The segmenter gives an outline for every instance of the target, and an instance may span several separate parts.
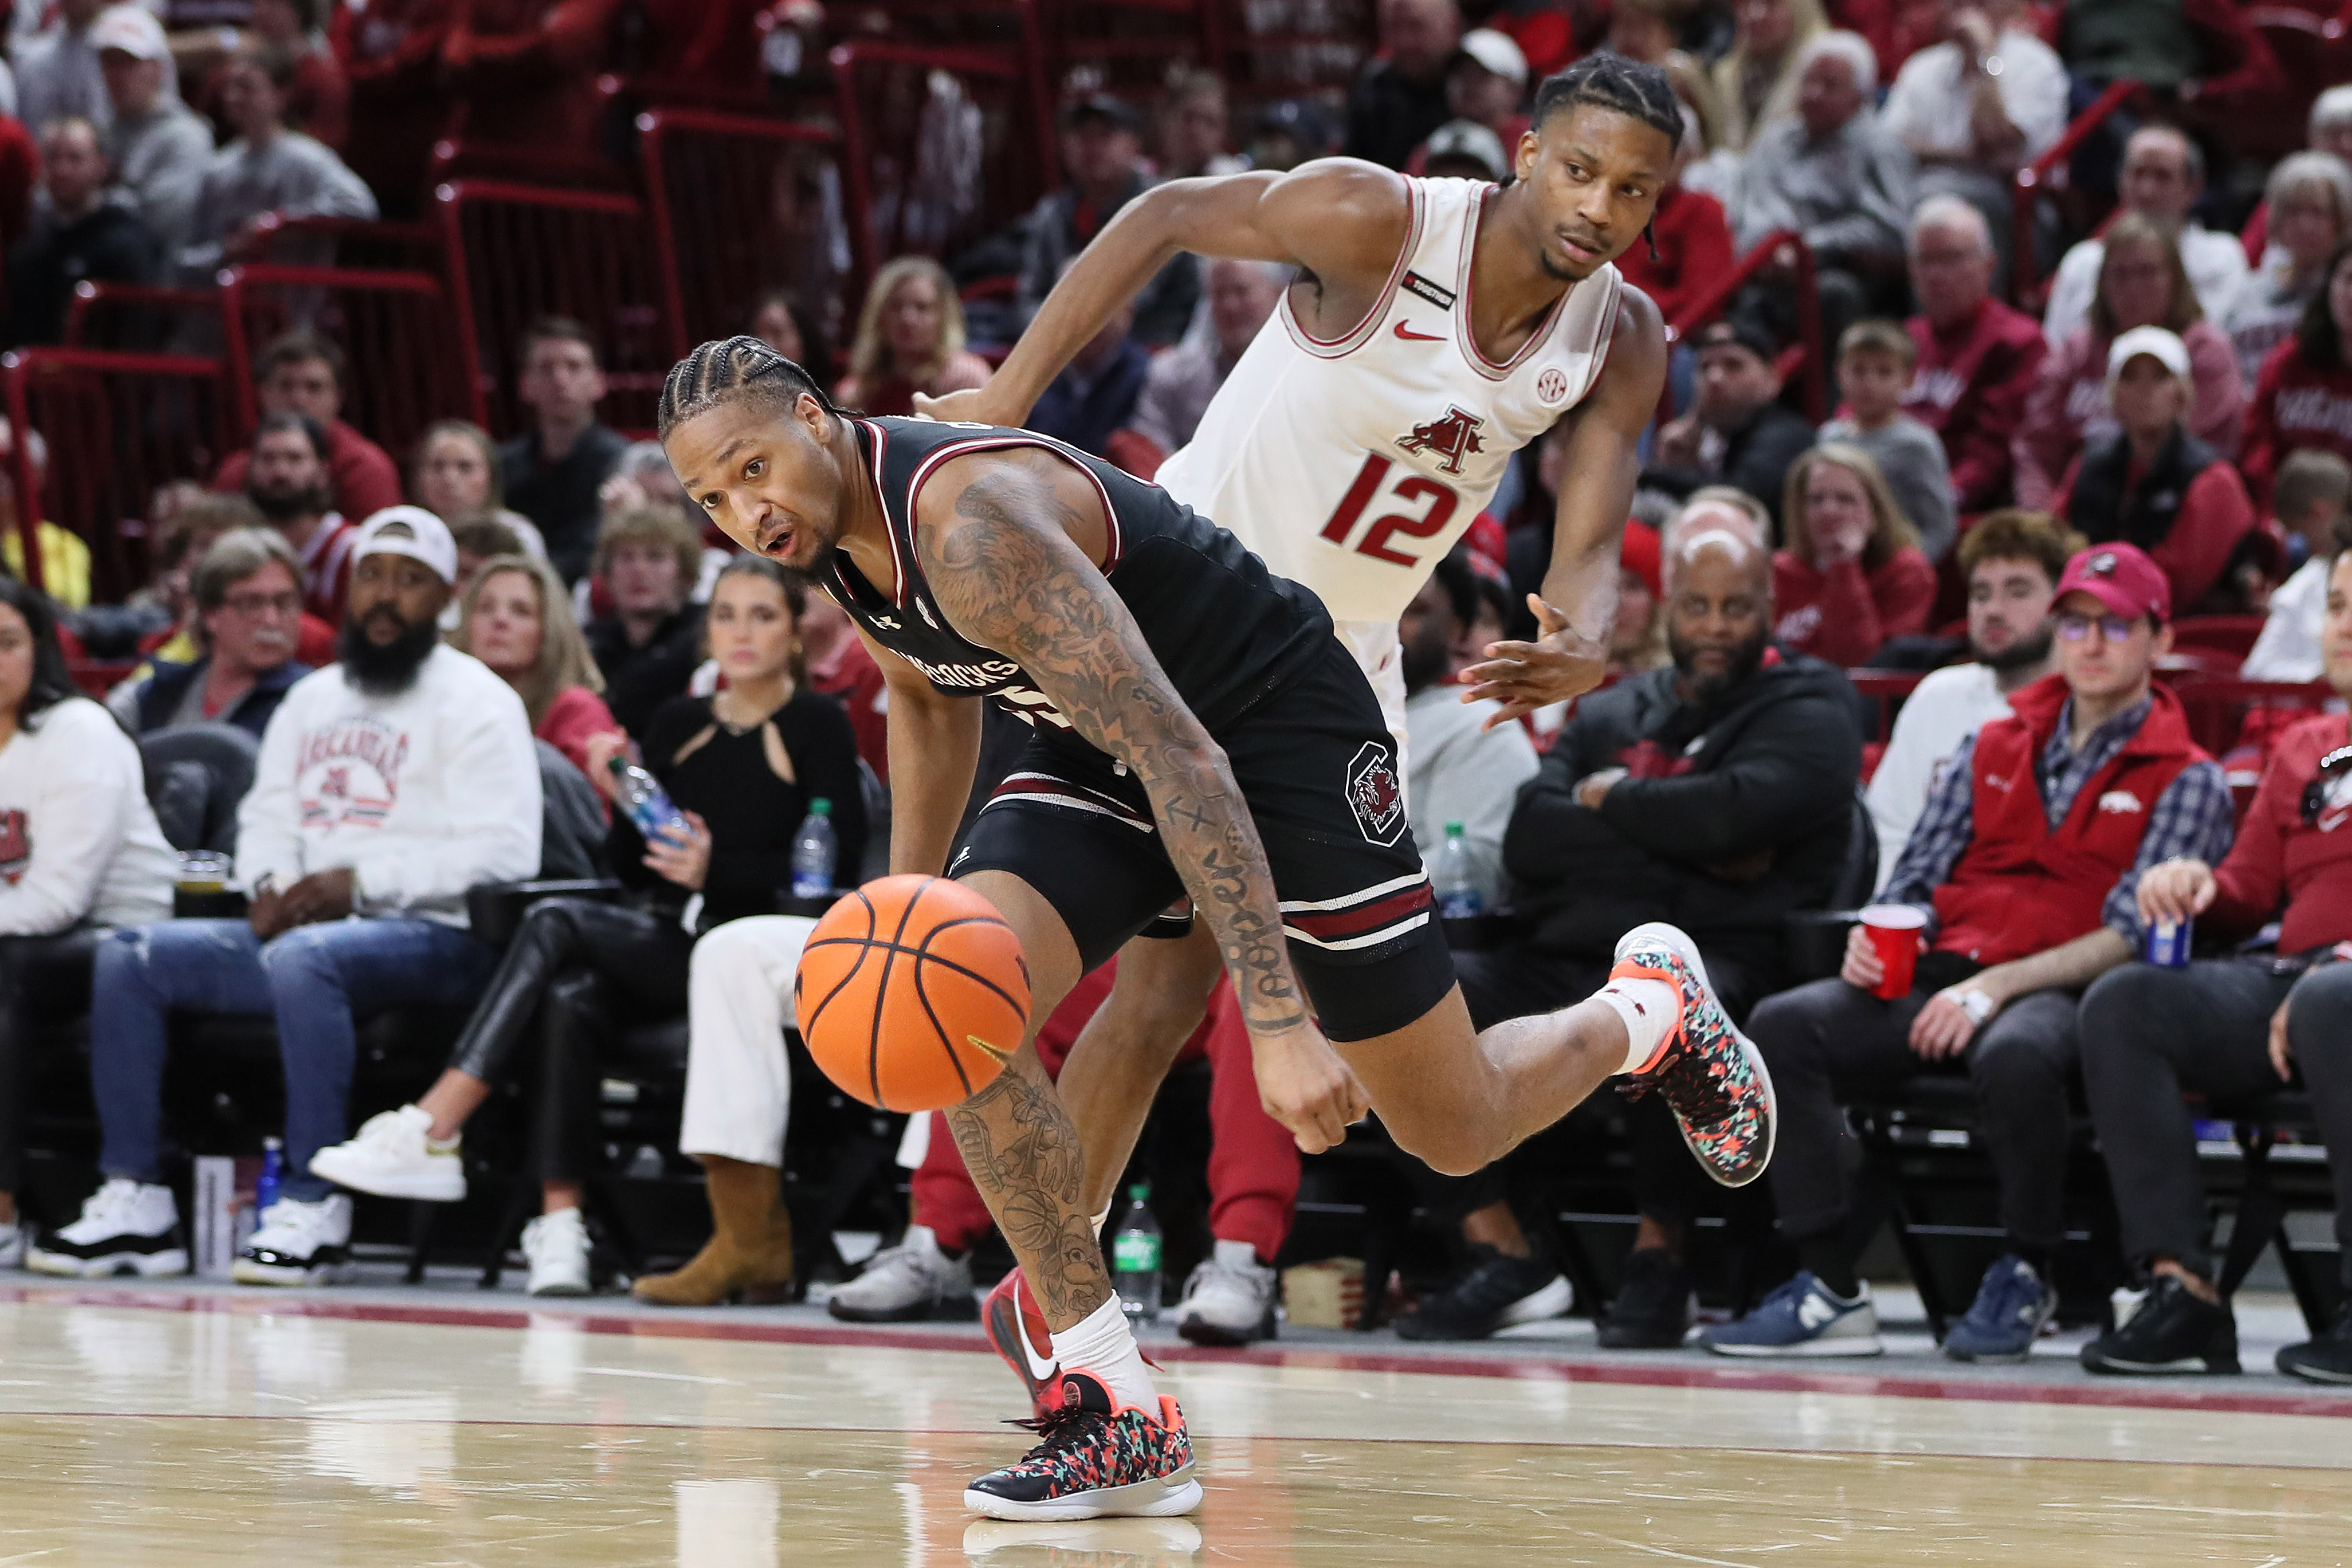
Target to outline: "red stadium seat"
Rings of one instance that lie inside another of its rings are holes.
[[[170,346],[215,352],[220,340],[220,297],[217,288],[164,287],[86,280],[77,284],[62,332],[62,346],[132,352],[153,351]]]
[[[2218,758],[2228,755],[2244,737],[2258,743],[2262,756],[2252,759],[2256,772],[2273,740],[2296,719],[2324,712],[2336,694],[2326,684],[2273,683],[2214,677],[2174,685],[2196,742]]]
[[[1875,709],[1877,716],[1875,729],[1864,740],[1883,744],[1891,737],[1892,727],[1899,709],[1925,675],[1920,672],[1859,669],[1847,672],[1855,690]]]
[[[166,481],[207,479],[232,442],[219,361],[208,358],[42,348],[19,350],[0,357],[0,384],[12,430],[37,430],[48,447],[45,483],[37,483],[29,442],[15,441],[7,476],[16,496],[28,578],[38,585],[40,552],[28,547],[37,521],[55,521],[78,535],[90,547],[97,595],[117,601],[143,580],[144,518],[151,497]]]
[[[2263,615],[2215,615],[2185,617],[2175,623],[2175,645],[2184,650],[2200,650],[2231,655],[2242,661],[2251,651],[2267,620]]]
[[[320,265],[396,271],[422,271],[439,277],[446,274],[446,254],[442,233],[431,225],[314,216],[291,218],[268,213],[257,221],[257,252],[250,260],[280,265]]]
[[[521,333],[534,319],[553,314],[581,320],[596,339],[610,391],[602,415],[614,428],[630,433],[651,433],[662,380],[676,357],[656,237],[643,204],[625,195],[466,180],[441,184],[435,192],[435,209],[451,259],[451,302],[460,340],[470,346],[478,385],[474,402],[495,434],[512,434],[524,423],[515,395],[513,367]]]

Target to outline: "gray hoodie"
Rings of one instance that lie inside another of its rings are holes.
[[[115,118],[107,140],[119,184],[129,193],[135,207],[171,256],[187,243],[201,183],[213,152],[213,138],[208,125],[167,90],[146,114]]]
[[[181,265],[198,282],[208,281],[221,263],[224,242],[251,219],[272,211],[285,215],[374,219],[379,214],[373,193],[330,149],[305,134],[285,131],[258,151],[242,137],[212,153],[204,166]]]

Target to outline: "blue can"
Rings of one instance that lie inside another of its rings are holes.
[[[2189,964],[2193,925],[2191,921],[2184,919],[2176,921],[2160,920],[2148,923],[2145,929],[2145,959],[2150,965],[2169,968],[2182,968]]]

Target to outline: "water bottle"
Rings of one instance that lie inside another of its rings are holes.
[[[256,1213],[264,1215],[279,1201],[283,1173],[283,1148],[281,1139],[267,1136],[263,1141],[262,1168],[257,1180],[255,1193]]]
[[[1131,1323],[1155,1322],[1161,1301],[1162,1232],[1149,1206],[1149,1184],[1139,1183],[1129,1188],[1129,1206],[1121,1226],[1112,1240],[1112,1284]]]
[[[649,841],[662,835],[680,843],[691,835],[690,827],[658,781],[646,770],[616,754],[608,764],[613,778],[616,803],[646,839]]]
[[[792,896],[796,900],[824,900],[831,897],[835,883],[836,841],[830,818],[831,802],[821,797],[812,801],[796,837],[792,856]]]
[[[1461,822],[1445,823],[1445,841],[1440,852],[1433,878],[1434,896],[1442,919],[1475,918],[1484,913],[1484,899]]]

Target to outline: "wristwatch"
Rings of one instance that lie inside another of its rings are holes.
[[[1997,1009],[1997,1004],[1990,995],[1973,987],[1952,988],[1944,993],[1963,1011],[1973,1026],[1980,1027]]]

